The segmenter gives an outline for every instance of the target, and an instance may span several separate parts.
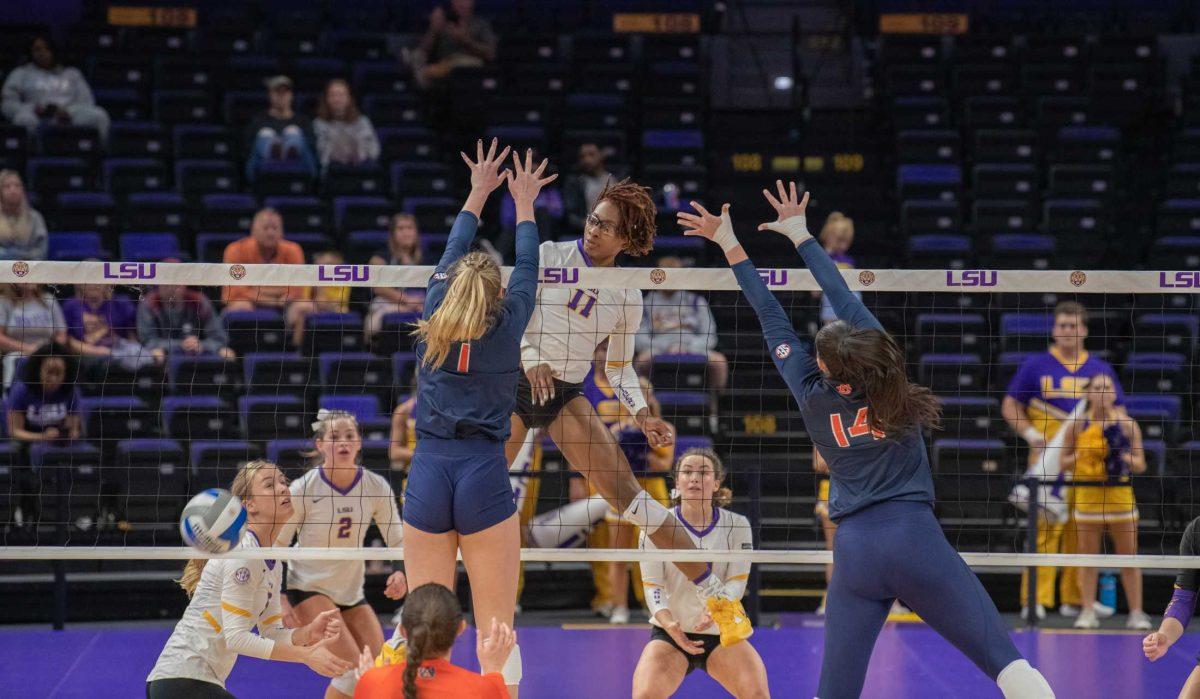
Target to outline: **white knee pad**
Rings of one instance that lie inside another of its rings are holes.
[[[330,686],[339,692],[350,697],[354,696],[358,678],[356,669],[352,669],[335,678],[330,681]]]
[[[1017,659],[1004,668],[996,678],[996,682],[1006,699],[1055,699],[1054,692],[1042,674],[1031,666],[1025,659]]]
[[[655,499],[644,490],[640,490],[634,497],[631,503],[622,514],[623,519],[632,523],[641,528],[646,535],[654,534],[671,515],[669,511]]]
[[[506,685],[518,685],[522,679],[523,673],[523,668],[519,643],[514,645],[506,662],[501,671],[504,681]]]

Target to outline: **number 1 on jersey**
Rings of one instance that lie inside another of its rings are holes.
[[[844,426],[841,413],[830,413],[830,426],[839,447],[850,447],[850,438],[862,436],[869,433],[877,440],[885,436],[883,432],[871,429],[868,423],[868,407],[861,407],[857,412],[854,423],[847,430]]]
[[[457,371],[460,373],[468,373],[469,371],[471,346],[469,342],[463,342],[460,346],[457,363]]]

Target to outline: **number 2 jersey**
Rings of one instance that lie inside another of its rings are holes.
[[[321,467],[315,467],[290,484],[295,514],[280,534],[279,541],[287,545],[296,533],[298,547],[347,548],[361,547],[367,530],[374,520],[389,548],[402,545],[402,522],[391,485],[380,475],[360,466],[351,486],[341,491],[327,479]],[[361,560],[297,560],[288,563],[288,589],[325,594],[337,605],[351,606],[363,601],[365,562]]]
[[[292,630],[283,627],[280,605],[281,564],[277,561],[225,558],[208,560],[190,602],[167,642],[147,680],[190,678],[223,686],[240,654],[268,660],[277,642],[290,643]],[[253,532],[247,531],[242,538],[239,549],[259,548],[259,543]]]
[[[760,277],[751,260],[732,265],[735,276],[758,316],[773,361],[797,401],[813,443],[829,466],[831,478],[829,513],[833,521],[881,502],[892,500],[934,502],[934,491],[927,451],[918,428],[896,436],[874,433],[867,424],[868,406],[862,388],[837,382],[825,376],[818,366],[810,342],[801,341],[785,311]],[[808,239],[797,248],[839,318],[855,327],[883,330],[881,324],[849,289],[834,262],[814,239]]]

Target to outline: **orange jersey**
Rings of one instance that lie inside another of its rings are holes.
[[[443,659],[423,661],[418,671],[417,687],[419,699],[505,699],[509,696],[501,673],[481,675],[458,667]],[[390,699],[403,696],[404,675],[405,663],[372,669],[362,676],[357,685],[354,695],[355,699]]]

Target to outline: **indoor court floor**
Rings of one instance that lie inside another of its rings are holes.
[[[144,697],[144,681],[173,625],[167,622],[122,624],[77,624],[60,633],[41,627],[0,627],[0,685],[9,697]],[[1152,665],[1140,653],[1142,633],[1119,630],[1091,632],[1044,629],[1035,632],[1013,631],[1018,648],[1044,673],[1060,698],[1158,699],[1175,696],[1195,663],[1200,635],[1186,635],[1163,659]],[[580,624],[563,626],[521,626],[518,631],[526,666],[521,696],[531,699],[613,699],[629,696],[633,669],[649,633],[645,627],[609,628],[603,625]],[[973,698],[1001,697],[996,686],[929,628],[919,623],[888,623],[876,645],[863,697],[896,699]],[[758,628],[752,640],[767,664],[773,697],[813,697],[819,675],[823,619],[807,614],[781,615],[775,628]],[[300,666],[244,658],[238,661],[227,687],[238,697],[321,697],[326,681]],[[693,699],[730,696],[707,676],[693,672],[675,696]],[[470,667],[474,637],[469,630],[456,645],[455,660]]]

